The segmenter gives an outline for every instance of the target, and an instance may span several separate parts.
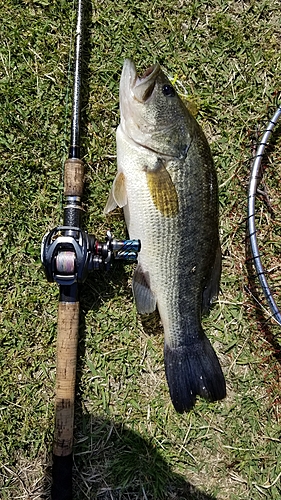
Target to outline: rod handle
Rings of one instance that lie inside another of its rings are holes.
[[[71,500],[72,496],[72,459],[73,437],[74,415],[75,386],[76,376],[77,353],[79,322],[79,302],[64,302],[60,301],[58,309],[57,361],[56,364],[56,385],[55,408],[55,427],[53,449],[53,464],[52,473],[53,477],[52,492],[51,496],[52,500]]]
[[[67,196],[76,196],[81,197],[83,193],[84,175],[84,164],[82,160],[75,158],[69,158],[65,161],[64,170],[64,194],[67,198]]]
[[[59,456],[66,456],[72,453],[73,439],[74,408],[77,352],[79,321],[79,302],[59,302],[58,313],[57,357],[56,370],[56,386],[55,409],[55,428],[53,454]]]

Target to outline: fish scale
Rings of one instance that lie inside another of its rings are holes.
[[[221,267],[221,257],[218,230],[218,195],[216,174],[207,140],[198,124],[185,107],[158,64],[149,68],[141,79],[137,76],[134,64],[131,60],[125,60],[120,85],[120,102],[121,122],[117,130],[117,155],[118,171],[105,210],[106,214],[117,206],[122,206],[130,239],[141,239],[141,249],[133,279],[133,291],[138,311],[142,314],[152,313],[157,306],[164,329],[164,358],[166,375],[173,404],[178,412],[188,411],[195,404],[196,396],[200,395],[210,400],[217,400],[225,397],[225,380],[217,357],[201,326],[202,312],[206,312],[218,292]]]
[[[201,220],[201,212],[193,213],[191,205],[194,192],[188,204],[187,190],[178,190],[181,209],[176,217],[166,218],[157,210],[152,201],[145,177],[141,170],[137,176],[134,169],[127,164],[127,190],[128,202],[124,209],[126,223],[131,238],[139,238],[143,247],[139,255],[139,263],[144,273],[148,271],[150,278],[150,288],[158,297],[158,306],[162,322],[166,324],[169,318],[175,318],[169,320],[169,334],[165,337],[168,344],[176,344],[181,341],[181,324],[200,322],[201,298],[196,297],[200,292],[200,287],[196,274],[196,269],[200,268],[203,262],[194,252],[193,240],[186,237],[186,221],[192,217],[192,226],[200,226]],[[173,178],[176,185],[185,185],[185,176],[186,170],[180,170],[174,161],[175,174]],[[126,152],[120,151],[118,145],[118,156],[133,159],[135,164],[134,148],[128,142]],[[186,314],[178,311],[183,300]],[[206,230],[209,222],[205,218]],[[200,230],[205,230],[201,223]],[[124,146],[126,138],[121,142]],[[194,234],[192,227],[189,231]],[[171,239],[168,235],[174,235]]]

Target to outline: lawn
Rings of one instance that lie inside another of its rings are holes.
[[[246,234],[248,180],[255,147],[276,107],[280,96],[281,52],[280,2],[276,0],[259,1],[206,0],[182,1],[130,1],[118,2],[87,0],[87,34],[83,54],[82,146],[86,169],[84,227],[102,241],[109,227],[116,238],[125,236],[125,225],[120,211],[104,217],[103,210],[116,170],[115,130],[119,122],[118,88],[124,57],[133,57],[140,72],[158,60],[185,101],[189,101],[209,140],[219,178],[220,220],[223,266],[219,299],[204,322],[204,327],[219,356],[227,382],[227,398],[214,404],[200,399],[189,414],[177,415],[170,402],[163,364],[163,333],[155,318],[148,323],[142,322],[134,306],[130,285],[134,265],[116,264],[111,271],[92,274],[81,290],[81,317],[75,422],[74,471],[74,499],[152,500],[169,499],[212,500],[279,499],[281,494],[280,328],[273,320],[256,278],[249,255]],[[62,190],[63,166],[69,141],[75,10],[73,3],[65,0],[7,0],[1,3],[0,46],[0,171],[1,175],[0,222],[0,323],[1,354],[0,359],[0,500],[49,498],[51,479],[50,470],[53,427],[58,286],[47,284],[40,262],[40,245],[44,233],[62,222]],[[260,196],[256,202],[259,244],[270,285],[280,306],[281,199],[280,194],[281,156],[281,127],[280,123],[275,129],[264,163],[260,187],[268,196]]]

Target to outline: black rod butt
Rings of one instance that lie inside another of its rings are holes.
[[[65,456],[57,456],[53,454],[52,480],[53,479],[51,491],[51,500],[72,500],[72,467],[73,463],[72,454]]]

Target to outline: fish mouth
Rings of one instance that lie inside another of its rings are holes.
[[[126,59],[124,63],[120,84],[120,94],[126,95],[126,92],[129,92],[132,97],[136,100],[141,103],[146,103],[152,95],[155,87],[156,81],[157,76],[160,70],[160,65],[157,63],[148,67],[142,75],[138,76],[135,65],[132,59]]]

